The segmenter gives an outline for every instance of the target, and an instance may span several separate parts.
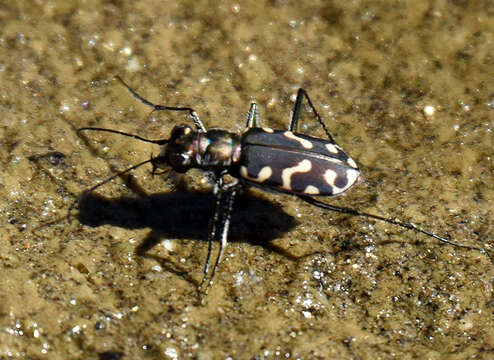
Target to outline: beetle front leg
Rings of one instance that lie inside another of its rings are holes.
[[[138,100],[144,104],[153,108],[153,111],[166,111],[164,110],[173,111],[187,111],[192,118],[194,123],[198,130],[203,132],[207,132],[207,130],[203,123],[200,119],[198,115],[195,110],[189,107],[176,107],[164,105],[158,105],[151,102],[140,95],[132,88],[127,84],[117,75],[115,78],[126,87],[131,94]]]

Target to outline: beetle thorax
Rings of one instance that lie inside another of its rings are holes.
[[[239,161],[241,151],[239,135],[218,129],[213,129],[207,132],[202,132],[198,133],[198,150],[196,154],[196,162],[199,168],[213,169],[217,168],[220,169],[228,167]]]
[[[176,172],[185,172],[192,168],[196,168],[208,170],[223,169],[228,167],[239,161],[241,152],[239,136],[223,130],[213,129],[207,132],[202,132],[194,131],[189,125],[176,125],[172,131],[170,139],[154,162],[157,167],[171,166]]]

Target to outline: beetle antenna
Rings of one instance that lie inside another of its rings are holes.
[[[143,161],[117,173],[106,179],[100,182],[88,189],[82,192],[74,201],[71,205],[68,210],[67,219],[70,224],[71,218],[71,213],[74,208],[78,205],[83,196],[92,192],[98,188],[110,182],[116,178],[131,171],[140,167],[145,164],[153,162],[154,158],[152,156],[150,159]]]
[[[153,140],[144,138],[140,136],[134,134],[126,133],[121,131],[110,129],[94,127],[84,127],[79,129],[78,128],[77,133],[79,133],[83,131],[99,131],[113,133],[125,136],[134,138],[144,142],[154,143],[155,144],[162,145],[167,144],[169,140],[167,139]]]
[[[296,195],[302,200],[313,205],[324,209],[351,215],[365,217],[382,221],[411,230],[421,233],[445,243],[461,248],[469,249],[473,250],[477,250],[487,255],[487,250],[482,248],[463,244],[450,240],[418,227],[418,226],[413,223],[404,223],[396,220],[362,212],[354,209],[342,207],[338,207],[333,205],[322,202],[311,197],[302,195]]]

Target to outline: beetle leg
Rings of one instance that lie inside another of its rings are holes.
[[[295,195],[302,200],[310,204],[318,207],[324,209],[351,215],[365,217],[386,222],[397,226],[423,234],[436,239],[444,243],[446,243],[456,247],[475,250],[488,255],[487,250],[482,248],[463,244],[445,238],[423,229],[412,223],[406,223],[396,220],[358,211],[350,208],[340,207],[325,203],[315,199],[312,197],[304,195]]]
[[[289,128],[289,131],[294,132],[298,132],[298,122],[302,108],[302,102],[304,97],[306,98],[308,103],[312,110],[317,120],[322,127],[329,140],[334,143],[335,142],[331,134],[327,128],[312,102],[309,97],[308,93],[302,88],[299,88],[296,99]]]
[[[221,207],[222,192],[220,191],[220,187],[222,184],[222,178],[219,178],[215,184],[214,189],[214,193],[216,196],[213,215],[210,220],[209,226],[208,237],[208,251],[206,260],[205,265],[203,271],[203,278],[198,288],[201,289],[207,278],[208,272],[209,272],[211,256],[213,248],[213,241],[216,236],[216,226],[218,221],[220,217]]]
[[[249,110],[247,116],[247,121],[246,128],[258,127],[258,115],[257,104],[254,102],[252,102]]]
[[[227,198],[226,197],[225,212],[222,221],[221,239],[219,252],[214,266],[212,272],[210,279],[210,283],[212,283],[214,277],[218,267],[222,259],[223,251],[227,244],[228,233],[230,224],[233,207],[234,199],[237,192],[237,188],[238,180],[233,185],[229,184],[228,188],[225,190]]]
[[[223,253],[228,241],[228,234],[233,206],[234,201],[238,188],[239,181],[235,180],[225,185],[221,177],[215,185],[216,199],[214,213],[210,223],[210,229],[208,237],[208,253],[205,266],[203,272],[203,279],[199,287],[201,290],[206,282],[205,288],[202,290],[204,297],[208,292],[213,282],[214,277],[223,257]],[[218,233],[220,237],[220,246],[209,280],[207,280],[209,271],[211,265],[212,243]],[[217,226],[218,220],[220,223],[220,231],[218,232]],[[225,196],[224,203],[223,200],[223,196]]]
[[[135,98],[144,104],[153,108],[153,111],[162,111],[166,110],[173,111],[187,111],[193,120],[194,123],[198,130],[203,132],[207,132],[207,130],[203,123],[200,119],[198,115],[195,110],[189,107],[177,107],[162,105],[157,105],[151,102],[144,98],[140,95],[132,88],[128,85],[117,75],[115,78],[122,83]]]

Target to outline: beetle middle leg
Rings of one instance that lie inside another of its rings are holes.
[[[252,102],[249,110],[247,114],[247,121],[246,128],[248,129],[254,127],[258,127],[258,118],[259,116],[256,102]]]
[[[203,271],[203,278],[198,288],[206,296],[213,282],[214,277],[222,259],[223,253],[228,241],[228,235],[234,200],[239,186],[239,182],[236,178],[231,183],[225,184],[222,176],[220,176],[215,185],[215,192],[216,198],[213,215],[210,220],[208,236],[208,252],[205,265]],[[208,277],[211,265],[211,259],[213,248],[213,242],[219,235],[220,245],[216,259],[210,276]]]

